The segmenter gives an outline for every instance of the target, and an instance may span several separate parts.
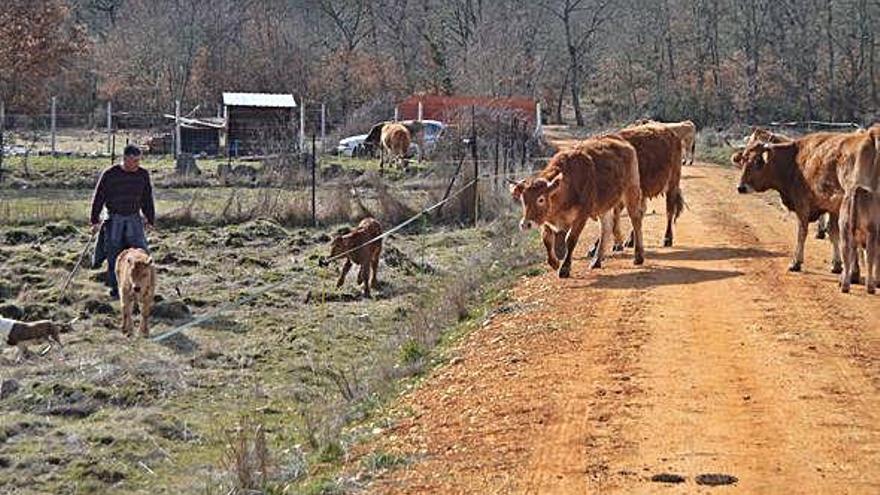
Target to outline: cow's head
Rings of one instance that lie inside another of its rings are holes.
[[[527,230],[531,228],[540,226],[548,220],[547,216],[549,212],[553,194],[561,184],[563,177],[561,173],[549,181],[543,178],[533,178],[525,179],[515,184],[510,187],[513,198],[520,201],[523,207],[523,216],[520,222],[520,230]]]
[[[151,257],[143,253],[135,253],[130,255],[126,258],[126,262],[130,265],[131,282],[133,291],[139,293],[152,282],[153,261]]]
[[[351,242],[352,236],[349,230],[348,232],[342,233],[334,237],[331,242],[331,247],[329,257],[333,257],[343,253],[353,247]]]
[[[381,122],[376,124],[372,127],[364,141],[366,143],[376,146],[380,145],[381,135],[382,131],[387,122]]]
[[[772,188],[779,187],[778,180],[778,163],[786,158],[787,151],[792,147],[792,143],[774,144],[769,144],[761,142],[756,142],[748,146],[745,150],[735,153],[730,160],[742,170],[741,178],[737,190],[741,194],[752,192],[761,192]]]

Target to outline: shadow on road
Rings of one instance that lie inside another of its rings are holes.
[[[716,270],[706,270],[684,267],[672,267],[657,266],[648,268],[649,269],[613,275],[605,275],[600,272],[592,272],[596,279],[584,285],[571,286],[575,289],[588,288],[595,289],[635,289],[673,285],[684,285],[708,282],[741,276],[745,273],[738,271]]]
[[[721,247],[681,247],[671,251],[650,252],[646,253],[646,259],[665,260],[696,261],[710,261],[753,258],[775,258],[787,256],[784,253],[769,251],[763,249],[755,248]]]

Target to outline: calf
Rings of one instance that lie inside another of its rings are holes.
[[[140,320],[139,331],[143,337],[149,336],[148,321],[154,297],[157,280],[156,270],[151,257],[144,250],[137,248],[130,248],[123,251],[118,255],[115,268],[119,289],[119,295],[123,313],[122,332],[126,335],[131,335],[133,328],[133,311],[135,303],[139,305],[140,313]]]
[[[30,341],[47,340],[53,341],[61,347],[60,334],[67,333],[72,331],[72,323],[59,324],[48,320],[42,320],[31,322],[24,322],[0,317],[0,338],[10,346],[17,346],[21,357],[30,354],[25,344]]]
[[[379,261],[383,244],[381,239],[365,244],[369,241],[381,235],[383,231],[381,224],[375,218],[369,217],[362,220],[353,231],[336,237],[332,240],[330,258],[348,252],[337,283],[337,287],[341,287],[353,263],[361,266],[356,283],[364,285],[364,296],[369,298],[371,287],[375,287]]]
[[[845,191],[859,184],[867,185],[872,191],[876,187],[877,157],[876,135],[880,135],[880,128],[842,134],[832,133],[814,133],[793,141],[773,144],[755,142],[732,157],[732,161],[743,170],[737,190],[741,194],[756,191],[760,192],[772,189],[778,191],[786,208],[796,213],[798,219],[797,242],[793,259],[789,267],[789,271],[801,271],[803,262],[804,246],[808,224],[819,219],[822,214],[828,213],[832,248],[832,273],[841,273],[842,269],[839,245],[839,214]],[[857,279],[859,270],[853,269],[853,279]]]
[[[839,229],[842,235],[842,251],[844,266],[844,270],[841,276],[840,286],[843,293],[849,292],[854,267],[856,263],[858,247],[866,250],[866,289],[869,294],[874,294],[880,278],[880,193],[874,192],[863,186],[856,186],[852,191],[848,192],[841,208]]]
[[[574,149],[557,153],[542,171],[511,186],[512,197],[522,203],[523,216],[519,225],[522,230],[540,226],[545,228],[543,237],[549,264],[557,270],[560,278],[569,278],[573,253],[582,230],[588,218],[602,218],[602,233],[596,254],[590,268],[600,268],[606,242],[610,233],[613,210],[622,201],[626,206],[634,228],[635,250],[634,264],[638,265],[644,263],[644,251],[642,239],[642,195],[639,183],[638,164],[635,148],[619,136],[607,135],[582,141]],[[561,250],[557,238],[565,233],[565,257],[560,265],[556,252]],[[546,235],[551,231],[555,236]]]

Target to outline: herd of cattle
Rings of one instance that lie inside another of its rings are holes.
[[[600,267],[609,238],[614,235],[614,250],[623,250],[623,241],[618,222],[621,211],[625,207],[632,224],[631,242],[635,247],[634,264],[644,263],[642,220],[648,199],[665,193],[667,221],[664,246],[673,244],[673,225],[685,206],[680,184],[683,152],[693,161],[695,130],[692,122],[666,123],[647,121],[610,133],[589,138],[580,142],[572,149],[557,153],[542,171],[511,186],[512,196],[522,204],[521,230],[541,227],[548,263],[563,278],[569,276],[573,252],[586,221],[591,218],[601,221],[601,234],[593,250],[591,268]],[[737,192],[776,190],[781,195],[783,204],[798,216],[797,246],[789,271],[801,271],[808,225],[826,215],[832,247],[832,272],[841,274],[840,288],[847,293],[851,284],[860,282],[859,251],[865,254],[867,292],[874,293],[880,278],[880,124],[848,133],[815,132],[795,140],[759,128],[748,139],[746,146],[730,158],[743,171]]]

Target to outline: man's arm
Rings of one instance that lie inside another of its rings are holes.
[[[99,223],[101,212],[105,204],[106,198],[106,177],[107,171],[104,171],[101,175],[94,191],[91,207],[90,222],[93,226]]]
[[[155,210],[152,185],[149,173],[145,173],[146,183],[143,199],[142,210],[148,224],[154,227],[155,223]]]

